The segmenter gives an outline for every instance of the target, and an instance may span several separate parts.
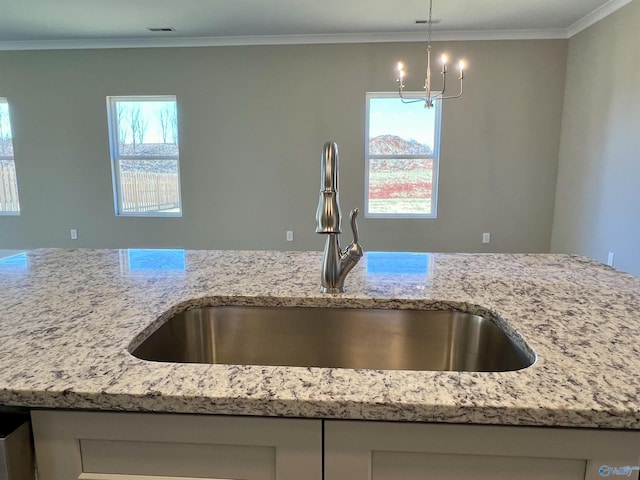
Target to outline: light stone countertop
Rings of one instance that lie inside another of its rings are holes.
[[[159,256],[135,250],[43,249],[0,259],[0,405],[57,408],[435,422],[640,429],[640,279],[586,258],[563,255],[487,254],[396,254],[368,253],[346,279],[346,294],[328,295],[319,293],[320,252],[207,251],[161,252]],[[134,358],[127,349],[141,342],[171,313],[191,307],[217,304],[376,307],[488,311],[501,319],[526,341],[538,358],[534,365],[521,371],[494,373],[362,370],[288,367],[185,364],[150,362]]]

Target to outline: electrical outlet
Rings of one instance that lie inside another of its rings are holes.
[[[78,238],[78,233],[77,229],[71,229],[70,232],[70,238],[73,240],[77,240]]]
[[[614,256],[615,256],[614,252],[609,252],[608,255],[607,261],[607,265],[612,266],[614,265]]]
[[[289,242],[293,242],[294,240],[294,232],[292,231],[286,231],[286,241]]]
[[[490,242],[490,233],[486,232],[482,234],[482,243],[485,244],[489,244]]]

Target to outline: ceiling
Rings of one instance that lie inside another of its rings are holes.
[[[323,43],[373,41],[408,41],[425,39],[425,25],[416,25],[415,20],[428,18],[428,0],[99,0],[0,0],[0,50],[28,49],[145,46],[300,43]],[[568,38],[633,0],[433,0],[434,39]],[[173,27],[174,32],[150,32],[148,27]]]

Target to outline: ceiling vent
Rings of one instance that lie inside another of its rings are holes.
[[[174,32],[176,31],[175,28],[171,27],[148,27],[148,30],[152,32]]]

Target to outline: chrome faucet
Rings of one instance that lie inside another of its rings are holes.
[[[324,145],[321,160],[321,186],[319,200],[316,215],[316,233],[327,235],[323,256],[321,276],[321,293],[339,293],[344,292],[344,282],[347,275],[358,262],[363,255],[363,251],[358,241],[358,232],[356,220],[358,209],[354,208],[350,214],[350,222],[354,240],[349,246],[342,250],[339,244],[339,235],[341,231],[341,213],[338,198],[338,148],[336,143],[327,141]]]

